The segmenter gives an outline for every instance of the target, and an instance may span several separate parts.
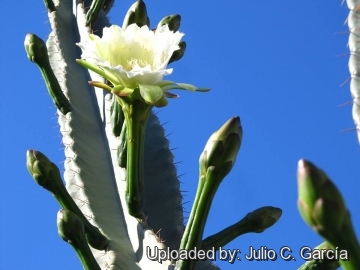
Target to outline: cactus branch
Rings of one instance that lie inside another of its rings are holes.
[[[349,11],[349,15],[347,19],[349,31],[350,32],[349,37],[348,45],[350,52],[349,65],[349,69],[351,77],[350,88],[351,95],[353,99],[353,105],[352,114],[355,125],[357,132],[358,141],[360,142],[360,74],[360,60],[359,62],[360,55],[359,51],[360,47],[360,30],[359,26],[360,22],[360,15],[359,10],[360,4],[360,0],[346,0]]]
[[[124,127],[123,128],[123,123],[125,123],[124,115],[121,107],[119,102],[116,101],[116,96],[113,96],[113,99],[112,104],[110,108],[111,118],[111,122],[113,134],[116,137],[120,136],[121,133]]]
[[[90,26],[97,18],[99,13],[102,9],[104,5],[105,0],[93,0],[89,10],[88,11],[86,15],[86,21],[85,25],[88,26]]]

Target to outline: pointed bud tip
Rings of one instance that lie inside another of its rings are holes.
[[[27,164],[28,166],[32,166],[33,165],[35,161],[39,160],[40,161],[44,161],[45,163],[50,162],[45,155],[40,152],[35,150],[29,149],[28,151],[27,149],[26,156]]]
[[[157,28],[158,28],[164,25],[168,25],[169,29],[170,30],[174,32],[178,31],[178,30],[180,27],[181,20],[181,16],[178,14],[173,14],[165,17],[159,22]]]
[[[131,5],[124,19],[123,23],[122,28],[126,28],[130,25],[135,23],[140,27],[147,25],[151,22],[150,21],[147,15],[147,9],[145,3],[141,0],[137,1]]]
[[[229,119],[217,132],[218,136],[220,137],[224,137],[228,135],[229,134],[234,132],[239,134],[240,131],[242,131],[242,127],[240,130],[241,125],[240,118],[241,117],[237,116]]]
[[[298,169],[303,169],[309,166],[310,165],[308,161],[304,159],[300,159],[298,162]]]

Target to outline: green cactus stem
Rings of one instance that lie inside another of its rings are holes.
[[[102,9],[104,5],[105,0],[96,0],[92,1],[90,8],[87,13],[86,16],[86,21],[85,25],[88,26],[90,26],[97,18],[99,13]]]
[[[112,104],[110,109],[111,117],[111,121],[112,129],[114,136],[119,137],[123,129],[123,123],[125,123],[124,115],[121,107],[119,102],[116,101],[116,96],[113,96],[113,99]]]
[[[57,223],[59,236],[66,242],[72,246],[76,252],[83,266],[84,270],[101,270],[101,269],[94,257],[86,241],[84,225],[79,217],[70,211],[65,209],[60,209],[57,215]]]
[[[118,148],[117,153],[118,159],[118,163],[119,167],[124,168],[126,168],[127,160],[127,131],[126,124],[124,121],[121,133],[119,139],[120,142]]]
[[[256,233],[260,233],[264,231],[276,223],[280,218],[283,211],[279,208],[269,206],[265,206],[255,210],[249,213],[242,219],[238,222],[230,226],[223,230],[218,233],[208,237],[202,241],[201,245],[201,249],[206,251],[214,247],[218,251],[220,247],[223,247],[238,237],[244,234],[253,232]]]

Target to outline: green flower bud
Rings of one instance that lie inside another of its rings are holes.
[[[124,19],[122,27],[123,29],[127,28],[131,24],[135,23],[140,27],[147,25],[149,28],[150,22],[150,21],[147,15],[147,11],[145,3],[141,0],[138,0],[130,7]]]
[[[282,210],[279,208],[269,206],[267,207],[262,207],[248,214],[244,219],[248,219],[247,222],[252,224],[252,228],[251,228],[253,232],[260,233],[264,231],[274,225],[280,218],[282,214]]]
[[[169,64],[176,61],[180,60],[184,55],[186,48],[186,43],[185,41],[181,41],[179,44],[179,48],[180,47],[178,50],[174,51],[169,61]]]
[[[347,221],[347,210],[341,194],[326,174],[311,163],[305,160],[300,160],[298,164],[298,185],[299,197],[298,204],[299,210],[303,218],[308,224],[310,226],[322,236],[332,241],[332,236],[336,234]]]
[[[239,117],[234,117],[229,120],[217,131],[212,134],[207,143],[203,152],[200,157],[200,168],[201,172],[206,172],[207,168],[214,165],[220,173],[219,176],[223,178],[229,173],[235,163],[236,157],[240,147],[242,139],[242,129]]]
[[[57,175],[57,173],[52,165],[52,163],[45,155],[38,151],[32,150],[28,150],[26,154],[26,165],[29,172],[35,181],[41,186],[51,192],[53,192],[55,186],[54,179]]]
[[[34,34],[30,33],[26,35],[24,43],[25,50],[27,54],[28,59],[32,62],[36,63],[38,65],[43,65],[44,59],[45,57],[45,60],[48,56],[47,52],[47,48],[44,41]]]
[[[158,23],[157,28],[161,27],[162,26],[167,24],[170,30],[176,32],[180,28],[181,16],[177,14],[173,14],[165,17]]]
[[[204,250],[208,250],[214,247],[216,251],[218,250],[226,245],[241,235],[252,232],[259,233],[264,231],[276,223],[280,218],[282,214],[282,210],[279,208],[268,206],[266,206],[249,213],[242,219],[238,222],[217,233],[213,235],[208,237],[202,241],[201,248]]]
[[[80,241],[86,241],[85,235],[85,231],[84,226],[82,222],[79,217],[70,211],[65,209],[60,209],[57,215],[57,224],[59,236],[65,241],[73,245],[74,243],[75,245]]]
[[[83,269],[101,270],[90,249],[87,243],[85,235],[85,229],[84,225],[82,221],[79,217],[69,210],[61,209],[57,215],[57,224],[59,236],[73,247],[77,254],[83,266]]]

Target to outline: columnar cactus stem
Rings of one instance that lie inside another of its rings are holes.
[[[348,45],[350,52],[349,66],[349,70],[351,75],[350,90],[353,101],[353,105],[352,114],[355,125],[357,132],[358,140],[360,143],[360,59],[360,9],[360,0],[348,0],[346,1],[349,11],[349,15],[347,19],[349,31],[350,32],[349,37]]]
[[[86,15],[86,26],[90,26],[96,19],[98,17],[99,13],[104,6],[104,4],[105,0],[93,0],[89,10],[88,11]]]

